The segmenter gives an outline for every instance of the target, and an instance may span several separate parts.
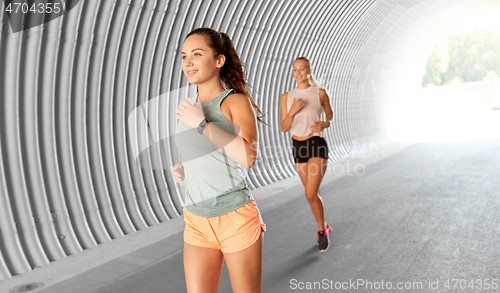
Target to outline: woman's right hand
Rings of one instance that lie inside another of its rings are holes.
[[[300,111],[300,110],[305,104],[304,100],[300,99],[294,99],[294,100],[291,107],[290,111],[288,113],[293,116]]]
[[[183,162],[178,162],[172,169],[172,173],[175,181],[182,186],[183,186],[184,180],[184,169],[182,163]]]

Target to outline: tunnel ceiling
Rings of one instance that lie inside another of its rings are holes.
[[[260,128],[260,158],[248,172],[248,181],[253,189],[296,175],[290,151],[290,135],[280,132],[279,101],[281,94],[295,87],[291,69],[292,60],[301,55],[311,59],[313,73],[330,95],[335,120],[325,136],[330,148],[330,161],[336,161],[387,140],[387,115],[393,94],[391,80],[406,76],[405,67],[413,58],[408,57],[428,35],[421,28],[434,26],[437,19],[459,8],[488,1],[415,0],[289,1],[234,1],[218,0],[126,1],[66,1],[75,6],[65,14],[49,22],[13,33],[6,12],[1,14],[0,55],[0,229],[0,280],[4,280],[123,236],[178,217],[182,210],[181,190],[172,180],[169,167],[177,162],[178,154],[170,136],[175,128],[174,110],[181,99],[194,94],[195,88],[189,86],[181,70],[180,48],[187,33],[194,28],[205,26],[229,33],[245,65],[252,93],[265,116]],[[137,153],[144,138],[151,147],[149,162],[161,161],[161,169],[137,165]],[[158,118],[149,134],[132,118],[143,109],[142,115]]]

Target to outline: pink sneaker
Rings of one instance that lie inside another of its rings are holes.
[[[326,251],[328,249],[329,245],[329,235],[331,231],[331,228],[328,223],[324,231],[317,231],[318,239],[317,245],[320,252]]]

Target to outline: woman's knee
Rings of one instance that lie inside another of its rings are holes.
[[[306,197],[309,203],[315,203],[317,202],[319,198],[318,195],[318,191],[316,190],[306,190]]]

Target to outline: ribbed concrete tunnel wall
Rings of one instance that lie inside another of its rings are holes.
[[[475,1],[437,0],[352,0],[347,1],[225,0],[142,0],[80,0],[76,6],[63,16],[39,26],[13,34],[6,13],[1,14],[0,60],[0,281],[82,251],[179,216],[182,210],[182,192],[172,179],[168,166],[178,161],[177,153],[170,137],[175,128],[174,111],[179,100],[194,92],[181,72],[180,47],[185,36],[193,28],[205,26],[226,32],[231,36],[246,67],[256,101],[266,115],[260,129],[261,150],[258,162],[247,173],[252,189],[296,175],[289,152],[290,136],[281,132],[279,125],[279,97],[295,86],[291,71],[291,62],[298,56],[309,56],[315,74],[329,93],[334,111],[334,124],[326,133],[331,160],[337,160],[387,140],[387,116],[393,96],[391,82],[403,73],[396,70],[405,67],[409,52],[426,36],[421,27],[460,6],[467,5]],[[165,169],[140,168],[136,163],[137,130],[129,128],[128,119],[134,109],[166,93],[176,93],[158,101],[159,130],[166,135],[161,159],[166,162]]]

